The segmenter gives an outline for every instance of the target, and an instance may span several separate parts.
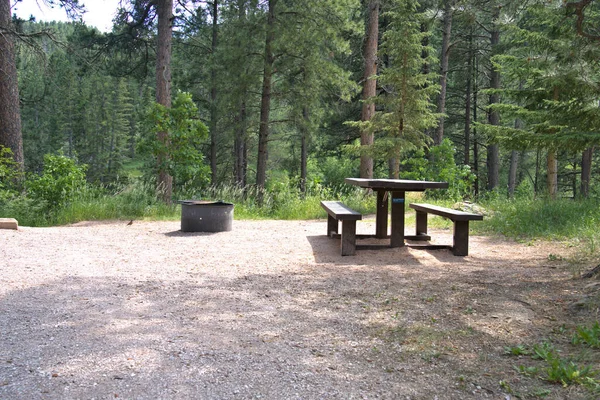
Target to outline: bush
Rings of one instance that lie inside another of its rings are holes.
[[[147,179],[158,175],[158,169],[168,172],[173,178],[176,191],[186,186],[206,187],[210,180],[210,167],[205,164],[201,146],[208,135],[207,127],[198,119],[198,110],[192,99],[191,94],[180,91],[173,100],[172,107],[168,108],[156,103],[151,106],[146,117],[146,134],[140,144],[140,152],[151,157],[145,172]],[[167,144],[160,142],[157,138],[157,132],[168,132],[169,139]],[[159,159],[163,162],[159,167],[158,163]]]
[[[48,210],[54,210],[63,207],[72,201],[78,191],[86,186],[85,173],[87,165],[77,165],[74,160],[62,155],[44,155],[44,166],[41,175],[32,175],[26,180],[25,185],[28,198],[35,201],[44,202]]]
[[[0,146],[0,199],[3,197],[8,197],[18,192],[20,188],[19,187],[23,177],[19,164],[13,160],[13,152],[8,148]]]
[[[402,178],[409,179],[448,182],[449,186],[448,190],[435,190],[427,192],[427,197],[457,201],[462,200],[471,196],[473,187],[476,177],[471,171],[470,167],[466,165],[457,165],[454,158],[455,154],[455,150],[452,143],[449,139],[444,139],[440,145],[431,147],[428,159],[422,149],[414,152],[413,156],[402,162],[403,169]]]

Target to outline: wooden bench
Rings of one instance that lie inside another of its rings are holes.
[[[329,237],[338,237],[338,221],[342,221],[341,248],[341,256],[354,255],[356,251],[356,221],[362,219],[362,215],[358,212],[351,209],[339,201],[321,201],[321,206],[328,212],[327,233]]]
[[[433,214],[438,215],[449,219],[453,221],[454,225],[453,242],[453,246],[443,246],[452,249],[454,256],[464,256],[468,255],[469,230],[469,221],[476,220],[484,220],[482,215],[465,212],[437,206],[428,204],[413,204],[409,206],[416,210],[416,235],[427,235],[427,214]]]

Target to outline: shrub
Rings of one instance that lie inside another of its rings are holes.
[[[152,160],[145,171],[146,175],[152,177],[157,175],[159,169],[166,171],[173,177],[177,189],[186,186],[204,187],[209,183],[210,169],[204,162],[204,157],[202,153],[202,146],[204,139],[209,135],[206,127],[198,118],[198,110],[192,99],[191,94],[180,91],[173,100],[172,108],[168,108],[156,103],[151,106],[146,117],[146,135],[140,143],[140,152],[151,156]],[[168,132],[169,136],[168,145],[157,140],[157,132]],[[164,164],[158,165],[159,158]]]
[[[77,165],[74,160],[62,155],[44,155],[44,166],[41,175],[32,175],[26,180],[25,185],[27,192],[27,197],[35,201],[41,201],[45,203],[48,209],[55,209],[63,207],[71,201],[79,190],[86,186],[85,173],[87,165]]]
[[[430,152],[428,157],[425,156],[425,152],[422,150],[415,151],[411,157],[402,162],[402,178],[407,179],[438,181],[448,182],[449,186],[448,190],[434,190],[426,192],[429,198],[447,199],[458,201],[471,196],[472,188],[476,177],[471,171],[470,167],[465,165],[457,165],[454,158],[455,153],[455,149],[449,139],[444,139],[440,145],[431,147]]]

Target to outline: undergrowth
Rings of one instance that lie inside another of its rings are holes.
[[[515,370],[525,377],[529,378],[538,379],[565,387],[576,385],[584,386],[593,396],[600,396],[600,382],[598,378],[600,371],[594,368],[594,363],[589,364],[591,358],[597,361],[600,355],[596,350],[592,355],[587,351],[580,350],[599,349],[600,337],[600,327],[597,320],[592,327],[577,326],[573,334],[570,346],[561,347],[549,340],[545,340],[531,346],[522,344],[505,348],[505,355],[517,357],[526,363],[515,365]],[[513,391],[509,386],[504,385],[505,390]]]

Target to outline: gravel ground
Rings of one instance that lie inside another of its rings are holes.
[[[520,378],[502,352],[502,346],[540,335],[550,326],[549,315],[559,322],[570,314],[559,302],[574,296],[575,288],[569,271],[548,261],[548,254],[561,251],[551,244],[530,246],[493,238],[473,236],[469,257],[453,257],[449,251],[423,251],[408,248],[360,251],[354,257],[339,256],[339,241],[325,237],[326,221],[235,221],[233,231],[213,234],[179,232],[179,222],[114,221],[81,223],[71,226],[47,228],[21,227],[18,231],[0,230],[0,399],[351,399],[355,398],[408,399],[510,399],[498,382],[504,380],[516,386]],[[445,229],[431,232],[437,242],[451,243],[451,233]],[[374,231],[373,221],[360,222],[359,234]],[[566,393],[558,388],[547,398],[559,398]]]

